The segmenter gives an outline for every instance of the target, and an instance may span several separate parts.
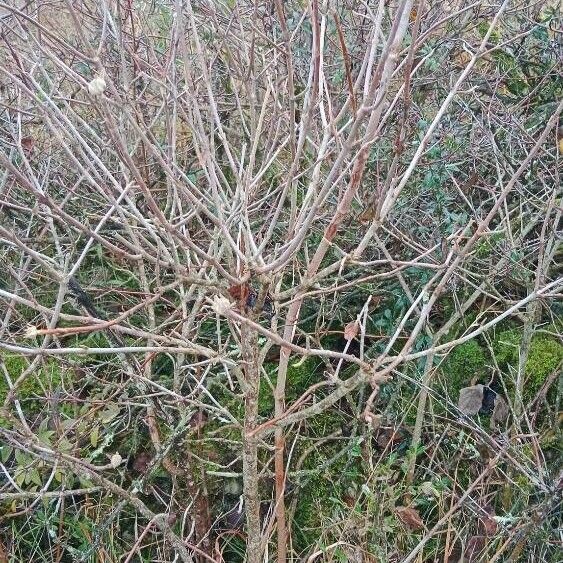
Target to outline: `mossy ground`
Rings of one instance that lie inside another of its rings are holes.
[[[536,333],[532,338],[524,371],[524,378],[523,399],[524,403],[533,400],[550,375],[560,368],[563,361],[563,344],[554,337],[541,333]],[[522,332],[517,329],[509,329],[498,334],[493,346],[495,357],[500,368],[513,373],[518,369]]]
[[[16,392],[16,396],[24,413],[32,417],[40,413],[49,404],[44,399],[54,395],[61,384],[65,375],[60,363],[52,359],[47,359],[40,364],[39,368],[26,376],[24,380],[20,383]],[[29,361],[25,357],[9,353],[0,353],[0,360],[13,385],[29,365]],[[0,406],[5,403],[10,387],[3,371],[0,374]],[[0,424],[9,425],[8,421],[0,417]]]

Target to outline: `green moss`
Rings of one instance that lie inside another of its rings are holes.
[[[63,375],[60,366],[55,360],[49,359],[43,365],[34,372],[28,375],[18,387],[16,395],[21,404],[24,413],[32,415],[39,413],[45,405],[45,397],[57,387],[61,384]],[[7,353],[0,353],[0,360],[4,365],[13,384],[17,380],[28,366],[28,362],[24,357]],[[0,377],[0,406],[4,403],[9,391],[9,386],[4,376]],[[6,419],[0,418],[0,424],[7,424]]]
[[[335,431],[342,427],[342,424],[346,421],[346,417],[338,412],[328,410],[307,420],[307,427],[309,435],[316,437],[322,437]]]
[[[331,516],[335,506],[342,495],[342,486],[339,479],[328,478],[324,475],[316,475],[308,480],[299,490],[295,513],[293,520],[293,530],[295,546],[298,553],[313,545],[320,535],[319,530],[321,530]],[[311,470],[325,462],[324,455],[317,454],[311,454],[304,467]],[[337,464],[330,469],[330,475],[338,475],[338,465],[342,468],[341,464]]]
[[[290,359],[287,371],[286,394],[286,403],[290,404],[297,399],[312,385],[320,380],[319,369],[319,359],[312,357],[308,357],[303,360],[299,359]],[[259,392],[259,414],[267,418],[273,414],[274,406],[273,388],[275,387],[277,380],[277,364],[270,364],[268,377],[262,377]]]
[[[275,386],[277,377],[270,376],[266,377],[262,376],[260,383],[260,386],[258,400],[258,411],[260,416],[264,417],[268,417],[272,415],[274,411],[274,402],[273,389]]]
[[[237,421],[242,422],[244,417],[244,401],[242,394],[238,394],[234,392],[218,378],[212,378],[208,381],[209,391],[217,402],[229,411],[229,412]],[[212,424],[208,422],[209,428],[213,428]],[[214,403],[207,401],[213,405]]]
[[[444,376],[445,385],[450,395],[457,395],[460,389],[468,385],[473,378],[482,379],[487,375],[488,369],[488,354],[482,345],[476,340],[471,340],[454,348],[442,364],[442,372]]]
[[[546,380],[558,367],[563,360],[563,345],[554,338],[541,334],[535,334],[532,339],[524,371],[525,377],[524,400],[532,399],[537,393]],[[520,353],[520,346],[522,338],[522,331],[518,329],[512,329],[500,332],[493,345],[496,361],[503,370],[516,370],[518,366]]]
[[[300,469],[312,471],[298,478],[296,491],[294,492],[295,510],[292,521],[292,531],[296,553],[302,553],[312,546],[325,531],[330,539],[331,532],[327,530],[327,524],[339,513],[349,513],[350,507],[346,501],[347,497],[355,494],[366,480],[362,461],[359,441],[349,438],[355,442],[352,448],[349,440],[326,443],[309,453]],[[313,442],[304,439],[296,448],[295,459],[299,458],[305,451],[310,449]]]
[[[336,493],[334,487],[328,485],[329,481],[320,477],[313,480],[299,492],[300,498],[297,504],[292,526],[295,540],[295,546],[298,552],[305,549],[314,543],[319,536],[318,529],[322,527],[322,523],[323,515],[330,515],[331,508],[330,503],[327,502],[330,497],[334,497]]]
[[[318,366],[319,360],[309,356],[302,363],[298,359],[290,360],[287,371],[286,398],[286,403],[289,404],[297,399],[313,384],[319,380]],[[277,381],[277,363],[273,364],[266,364],[267,375],[261,377],[258,401],[258,409],[260,417],[270,418],[274,411],[274,396],[273,391]],[[244,419],[244,401],[241,395],[232,392],[225,386],[218,382],[213,384],[213,394],[216,400],[227,408],[240,422]]]
[[[313,384],[319,381],[318,371],[319,363],[319,359],[312,357],[308,357],[303,361],[290,362],[287,372],[287,397],[291,400],[296,399],[309,387]]]
[[[0,354],[0,359],[3,363],[7,370],[8,374],[13,381],[19,377],[24,370],[28,365],[28,361],[22,356],[6,353]],[[7,387],[7,384],[4,379],[0,384],[0,386],[3,385]]]

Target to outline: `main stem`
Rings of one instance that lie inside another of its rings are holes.
[[[262,554],[258,468],[258,438],[252,434],[257,425],[258,411],[258,396],[260,381],[260,369],[258,355],[258,336],[255,330],[243,326],[241,328],[241,335],[242,353],[244,361],[245,388],[245,412],[243,434],[243,490],[246,518],[247,550],[247,563],[261,563]]]

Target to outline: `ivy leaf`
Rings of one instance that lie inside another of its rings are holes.
[[[118,405],[112,402],[101,414],[101,419],[104,424],[106,424],[110,422],[119,415],[120,409]]]
[[[478,413],[482,406],[484,391],[484,386],[480,384],[461,389],[458,404],[458,408],[463,414],[470,415],[474,415]]]
[[[30,481],[31,482],[37,484],[38,486],[42,486],[42,481],[41,477],[37,468],[34,468],[29,472],[28,477]]]
[[[1,452],[1,459],[2,463],[6,463],[13,451],[13,448],[8,446],[3,446],[0,448]]]
[[[15,473],[14,475],[14,479],[17,485],[21,488],[24,484],[24,482],[26,478],[26,472],[22,470],[18,469]]]

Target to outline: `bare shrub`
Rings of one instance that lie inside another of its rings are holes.
[[[559,179],[561,88],[556,49],[561,27],[551,4],[297,1],[56,1],[1,4],[0,301],[1,489],[0,560],[83,561],[366,561],[432,559],[524,557],[545,561],[556,553],[554,519],[561,492],[551,459],[560,395],[561,257],[557,227],[562,212]],[[456,408],[461,390],[476,385],[483,391],[483,405],[466,416]]]

